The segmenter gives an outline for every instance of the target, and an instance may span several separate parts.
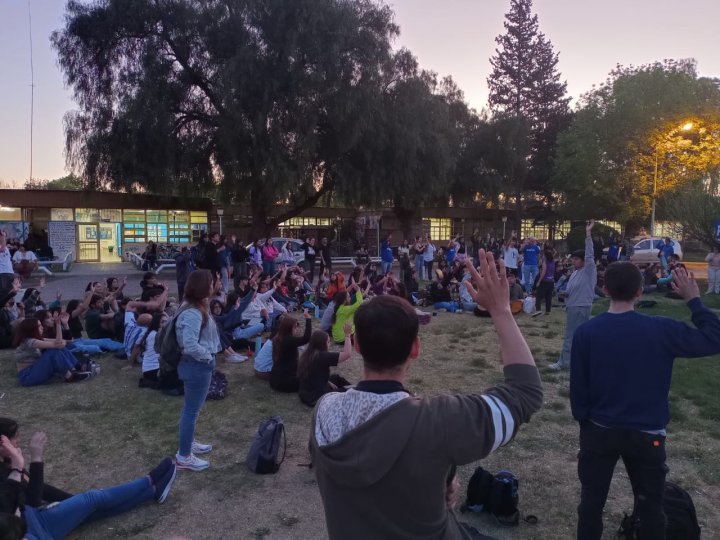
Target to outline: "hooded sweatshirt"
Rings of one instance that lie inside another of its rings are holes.
[[[586,236],[585,243],[585,248],[584,267],[574,270],[569,279],[566,291],[568,295],[565,303],[566,307],[588,307],[592,305],[594,297],[597,280],[597,268],[595,262],[592,238]]]
[[[542,404],[542,387],[537,369],[533,366],[515,364],[504,368],[506,382],[479,394],[416,397],[411,395],[396,381],[364,381],[346,392],[326,394],[318,403],[313,417],[310,448],[325,511],[330,539],[358,540],[377,539],[447,540],[471,538],[446,506],[447,483],[453,467],[477,461],[511,440],[522,423],[526,422]]]

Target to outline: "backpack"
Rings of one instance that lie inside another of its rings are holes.
[[[177,312],[157,333],[155,337],[154,350],[160,357],[160,371],[168,373],[176,371],[182,354],[177,338],[175,330],[176,322],[180,314],[187,309],[192,307],[187,305],[180,308]],[[204,317],[200,331],[206,326],[207,322]]]
[[[503,470],[494,475],[479,466],[472,475],[468,484],[466,501],[463,508],[474,512],[490,512],[502,526],[516,526],[519,522],[518,502],[519,504],[518,488],[519,484],[517,479],[511,471]]]
[[[531,314],[535,312],[535,309],[536,301],[534,296],[530,295],[523,300],[523,311],[528,314]]]
[[[253,472],[260,474],[273,474],[277,472],[285,457],[286,448],[287,444],[285,435],[283,419],[278,416],[274,416],[260,423],[257,433],[254,438],[246,460],[247,467]],[[281,439],[283,442],[283,452],[282,457],[278,459],[280,449]]]
[[[666,528],[666,540],[700,540],[700,530],[693,501],[689,493],[673,482],[666,481],[663,496],[663,509],[667,519]],[[640,534],[640,522],[634,513],[630,516],[625,514],[617,534],[617,539],[632,540],[643,540]]]

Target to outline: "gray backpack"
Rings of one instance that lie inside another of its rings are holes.
[[[164,373],[171,373],[176,371],[182,354],[177,338],[175,329],[177,320],[180,314],[187,309],[191,309],[193,306],[186,305],[179,308],[177,312],[157,333],[155,338],[154,347],[155,352],[160,356],[160,371]],[[204,317],[201,329],[205,327],[207,323]]]
[[[279,416],[274,416],[261,422],[250,449],[246,460],[246,464],[251,471],[260,474],[274,474],[279,470],[280,466],[284,460],[287,447],[283,419]],[[282,457],[279,457],[281,442],[282,440],[283,450]]]

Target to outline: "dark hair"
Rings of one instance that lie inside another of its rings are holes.
[[[141,297],[141,301],[145,302],[150,301],[150,299],[156,296],[163,294],[164,290],[162,287],[153,287],[143,290]]]
[[[17,347],[24,341],[28,339],[43,339],[42,331],[38,327],[40,320],[33,317],[22,320],[15,328],[13,335],[13,346]]]
[[[630,301],[634,299],[638,291],[642,286],[643,277],[639,269],[632,262],[622,261],[609,264],[604,275],[605,286],[612,300],[621,301]]]
[[[392,370],[405,363],[409,356],[418,333],[419,324],[417,314],[407,300],[395,296],[387,295],[375,297],[368,302],[360,306],[354,316],[355,334],[359,349],[365,364],[375,371],[383,372]]]
[[[213,284],[213,276],[209,269],[200,269],[191,272],[187,279],[183,295],[185,301],[200,310],[205,318],[207,315],[207,307],[205,300],[209,298]]]
[[[548,249],[549,250],[545,250],[544,255],[546,259],[548,262],[552,262],[554,259],[554,257],[552,251]]]
[[[157,276],[156,272],[148,271],[143,276],[142,282],[146,282],[151,279]]]
[[[328,351],[327,346],[328,334],[322,330],[318,330],[313,332],[307,346],[299,358],[297,372],[298,378],[302,381],[308,377],[312,366],[320,351],[321,352]]]
[[[95,305],[98,301],[103,300],[103,298],[101,295],[93,294],[91,298],[90,303],[89,305],[91,306]]]
[[[228,312],[233,309],[237,301],[240,296],[236,291],[232,291],[227,294],[226,299],[225,309],[224,311]]]
[[[211,312],[217,306],[219,306],[221,308],[221,312],[224,308],[224,307],[220,301],[216,299],[213,299],[210,303],[210,308]]]
[[[5,436],[10,439],[16,436],[19,429],[19,425],[18,422],[12,419],[4,417],[0,417],[0,436],[4,435]]]
[[[113,276],[106,278],[106,283],[108,290],[108,291],[112,292],[112,285],[113,281],[117,280],[119,281],[117,277],[111,277]]]
[[[339,291],[335,293],[332,299],[334,305],[334,309],[331,321],[331,324],[335,325],[337,314],[339,307],[343,306],[348,295],[347,291]]]
[[[34,288],[31,287],[26,289],[24,293],[22,298],[22,302],[25,302],[30,296],[36,292],[37,292],[37,296],[39,297],[40,293],[41,292]]]
[[[0,540],[21,540],[25,538],[27,534],[27,525],[25,519],[9,513],[0,513]]]
[[[163,312],[155,312],[152,317],[152,321],[148,327],[148,332],[155,331],[159,331],[162,318],[167,315]]]
[[[76,299],[74,299],[69,301],[66,307],[66,309],[67,313],[72,314],[73,311],[79,306],[81,302]]]
[[[101,283],[97,281],[92,281],[88,283],[86,287],[85,292],[89,292],[92,288],[95,285]]]
[[[576,250],[571,253],[571,258],[577,258],[585,260],[584,259],[585,255],[585,251],[583,250]]]
[[[292,337],[294,331],[297,325],[297,321],[295,318],[288,316],[283,316],[277,325],[276,333],[272,340],[273,348],[272,347],[273,355],[273,364],[278,360],[283,345],[283,341],[287,338]]]

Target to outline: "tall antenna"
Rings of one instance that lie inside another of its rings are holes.
[[[33,59],[32,28],[32,24],[30,0],[28,0],[29,35],[30,47],[30,59],[31,81],[30,88],[31,86],[31,98],[30,121],[30,162],[29,181],[32,182],[33,176],[33,135],[34,113],[34,74]]]

